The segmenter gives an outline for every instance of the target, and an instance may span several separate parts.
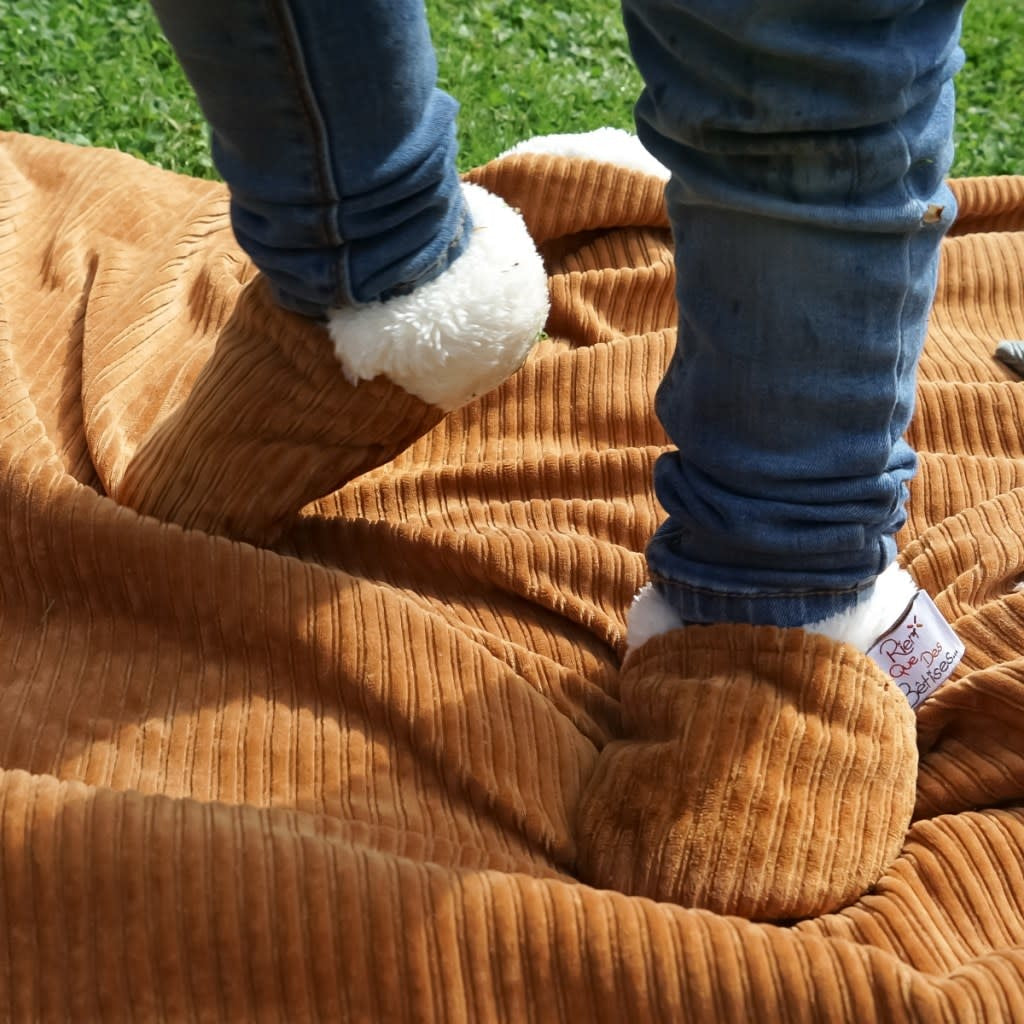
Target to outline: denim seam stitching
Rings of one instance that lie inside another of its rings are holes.
[[[328,245],[339,246],[345,244],[337,220],[339,194],[328,156],[329,148],[326,128],[310,79],[304,58],[296,24],[288,0],[270,0],[268,7],[272,18],[277,21],[280,28],[284,51],[292,74],[292,82],[307,125],[314,150],[318,189],[330,205],[322,219],[323,234]]]
[[[699,596],[735,600],[768,600],[842,596],[859,593],[870,588],[874,583],[874,578],[856,586],[838,589],[814,589],[762,591],[753,593],[714,589],[667,578],[658,573],[651,572],[651,582],[677,590],[689,592]]]

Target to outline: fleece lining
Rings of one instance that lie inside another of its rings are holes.
[[[499,198],[473,183],[462,185],[473,222],[473,235],[464,253],[439,277],[410,293],[372,306],[346,307],[331,311],[328,327],[346,377],[353,384],[382,375],[423,401],[447,412],[498,386],[521,365],[544,325],[548,310],[547,279],[542,261],[519,214]]]

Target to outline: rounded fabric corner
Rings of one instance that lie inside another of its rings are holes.
[[[787,921],[835,911],[864,895],[898,856],[911,820],[915,794],[917,759],[914,716],[906,700],[869,659],[834,641],[798,630],[726,625],[667,633],[650,640],[627,660],[620,683],[628,737],[604,748],[582,802],[578,819],[579,877],[597,887],[761,921]]]

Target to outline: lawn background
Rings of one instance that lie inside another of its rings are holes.
[[[0,0],[0,129],[29,132],[86,145],[115,147],[175,171],[213,177],[205,130],[193,98],[145,0]],[[577,0],[556,7],[541,0],[427,0],[433,35],[439,55],[441,85],[460,99],[461,167],[482,163],[519,140],[535,134],[586,130],[606,124],[632,128],[631,108],[641,85],[626,50],[617,0]],[[1024,173],[1024,118],[1020,117],[1024,84],[1024,23],[1018,0],[971,0],[967,7],[963,42],[968,61],[958,80],[957,154],[953,175]]]

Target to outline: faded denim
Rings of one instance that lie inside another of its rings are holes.
[[[407,292],[442,272],[465,247],[470,226],[456,171],[455,100],[436,88],[436,65],[422,0],[152,0],[154,10],[194,89],[211,128],[214,162],[230,188],[232,223],[237,239],[269,280],[280,303],[296,311],[320,317],[332,306],[371,302]]]
[[[655,470],[655,491],[668,516],[646,550],[653,580],[685,622],[737,621],[792,626],[816,621],[852,606],[893,558],[916,457],[903,438],[913,410],[916,371],[935,288],[940,241],[955,215],[954,199],[944,181],[952,159],[953,76],[963,61],[959,43],[961,3],[930,0],[623,0],[625,24],[646,87],[635,111],[641,141],[673,172],[666,194],[675,237],[679,320],[677,351],[657,395],[657,413],[678,450],[661,456]]]

